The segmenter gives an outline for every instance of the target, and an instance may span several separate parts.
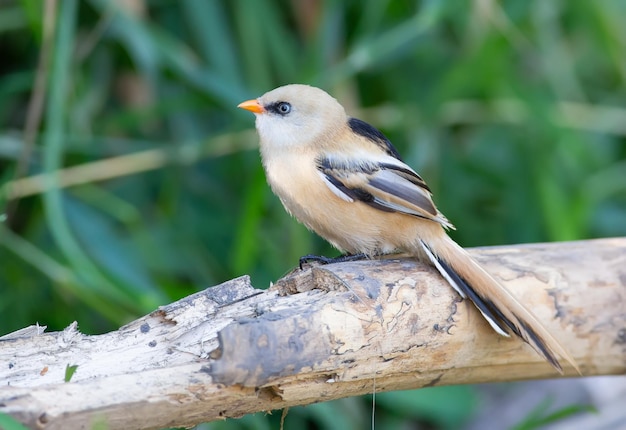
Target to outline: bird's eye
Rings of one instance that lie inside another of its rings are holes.
[[[277,108],[278,112],[282,115],[286,115],[286,114],[290,113],[290,112],[292,108],[290,104],[286,102],[280,102],[277,106]]]

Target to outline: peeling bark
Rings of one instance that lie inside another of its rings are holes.
[[[497,336],[469,302],[464,302],[432,269],[411,259],[393,259],[353,262],[296,270],[266,291],[254,289],[247,277],[235,279],[169,304],[113,332],[96,336],[82,335],[74,323],[62,332],[44,333],[37,327],[0,337],[0,412],[8,413],[32,428],[61,429],[88,428],[96,422],[105,422],[109,428],[156,428],[193,425],[205,421],[368,393],[382,391],[451,384],[489,382],[558,377],[554,370],[521,341]],[[471,254],[536,314],[574,356],[585,376],[626,373],[626,238],[590,241],[474,249]],[[79,366],[70,383],[63,383],[66,365]],[[573,369],[565,368],[566,376],[575,376]]]

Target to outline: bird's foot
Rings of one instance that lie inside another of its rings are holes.
[[[345,262],[356,261],[365,259],[368,257],[364,254],[361,253],[357,254],[347,254],[336,257],[328,257],[310,254],[304,256],[299,259],[299,266],[302,271],[302,269],[304,264],[307,264],[311,262],[316,262],[322,265]]]

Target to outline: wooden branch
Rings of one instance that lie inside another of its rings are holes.
[[[87,428],[102,421],[111,429],[191,426],[200,422],[373,392],[374,382],[377,392],[440,385],[558,377],[554,370],[521,341],[496,336],[472,306],[461,300],[431,268],[406,258],[330,265],[294,272],[265,292],[251,287],[247,277],[238,278],[167,305],[111,333],[97,336],[81,335],[75,322],[62,332],[43,334],[36,328],[0,338],[0,411],[11,415],[32,428],[59,429]],[[471,253],[529,307],[566,346],[587,376],[626,373],[626,238],[476,249]],[[64,383],[66,365],[79,366],[70,383]],[[575,371],[566,367],[566,375],[573,376]]]

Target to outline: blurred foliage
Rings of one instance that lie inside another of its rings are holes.
[[[524,421],[519,423],[510,430],[533,430],[541,428],[557,422],[573,415],[584,413],[596,413],[598,412],[596,408],[589,406],[583,406],[575,405],[566,407],[552,412],[548,412],[551,407],[552,400],[548,398],[540,404],[528,414]]]
[[[528,1],[322,1],[88,0],[80,1],[0,0],[0,206],[0,290],[1,334],[38,322],[58,331],[76,319],[85,333],[105,332],[178,297],[243,274],[251,274],[255,286],[265,286],[295,265],[302,254],[334,254],[330,247],[290,219],[266,185],[256,147],[252,115],[234,108],[240,102],[286,83],[307,83],[323,87],[338,98],[352,114],[381,128],[433,189],[438,206],[459,229],[452,236],[464,246],[579,239],[626,234],[626,61],[626,3],[618,0]],[[427,406],[430,390],[377,395],[377,419],[388,428],[412,428],[423,422],[427,428],[456,428],[472,414],[472,393],[458,394],[458,387],[443,388],[446,411]],[[311,428],[362,428],[369,425],[370,401],[346,399],[290,411],[286,421]],[[270,428],[263,415],[215,424],[206,428]]]
[[[28,430],[28,428],[23,425],[19,422],[10,416],[0,412],[0,428],[4,430]]]

